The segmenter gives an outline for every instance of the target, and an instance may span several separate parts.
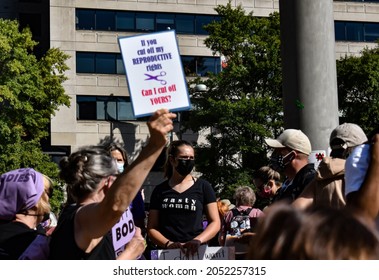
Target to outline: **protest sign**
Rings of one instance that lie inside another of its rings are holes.
[[[180,249],[171,249],[155,250],[151,251],[151,259],[154,260],[235,260],[234,247],[210,247],[206,245],[199,246],[198,252],[194,255],[190,255],[188,258]]]
[[[177,111],[188,110],[190,107],[190,103],[187,85],[184,73],[174,30],[165,31],[126,37],[120,37],[119,42],[127,79],[134,115],[136,117],[149,116],[158,109],[162,108],[166,108],[172,111]]]
[[[116,251],[116,257],[125,249],[125,245],[131,240],[134,235],[136,230],[135,227],[132,213],[131,212],[129,207],[123,214],[118,222],[113,226],[112,231],[112,239],[113,245]]]

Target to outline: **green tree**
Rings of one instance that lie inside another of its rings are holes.
[[[32,50],[38,43],[32,40],[32,35],[29,29],[19,30],[19,25],[17,21],[0,19],[0,174],[16,168],[31,167],[55,180],[58,176],[58,166],[51,160],[49,156],[43,153],[40,142],[43,138],[47,137],[49,132],[48,128],[51,117],[60,106],[70,106],[70,99],[65,93],[62,83],[67,79],[63,72],[69,69],[65,62],[70,56],[55,48],[50,49],[41,59],[37,59]],[[55,210],[62,198],[62,193],[60,187],[51,201]]]
[[[360,53],[360,56],[346,56],[338,60],[337,61],[338,100],[341,117],[341,122],[351,122],[360,125],[366,133],[369,133],[378,127],[379,119],[379,44],[374,48],[370,49],[366,48]]]
[[[282,83],[280,48],[280,30],[279,13],[273,13],[268,18],[253,17],[252,13],[246,14],[241,6],[233,8],[230,3],[224,6],[220,5],[215,8],[220,16],[220,20],[211,23],[204,28],[210,33],[205,42],[206,46],[212,50],[214,55],[219,55],[226,58],[227,66],[217,75],[209,75],[208,79],[195,79],[189,87],[194,89],[194,84],[202,83],[207,86],[207,92],[200,92],[192,91],[192,100],[193,106],[188,123],[184,124],[185,129],[189,128],[193,131],[211,128],[207,138],[208,144],[198,146],[196,168],[225,196],[231,197],[234,187],[239,184],[251,184],[251,172],[267,163],[266,150],[264,143],[264,138],[278,133],[283,124],[281,87]]]

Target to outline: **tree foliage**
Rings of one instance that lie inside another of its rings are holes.
[[[346,56],[337,61],[338,96],[339,108],[341,113],[342,121],[355,123],[361,126],[367,134],[369,133],[378,127],[379,119],[379,44],[374,48],[370,49],[366,48],[362,51],[360,56]]]
[[[70,57],[58,49],[50,49],[41,59],[37,59],[32,50],[38,43],[32,40],[32,35],[29,29],[19,30],[18,21],[0,19],[0,174],[17,168],[30,167],[57,180],[58,166],[50,160],[50,157],[42,152],[40,141],[49,135],[49,126],[51,117],[60,106],[70,106],[70,100],[67,94],[66,96],[62,83],[68,78],[63,74],[69,68],[64,62]],[[62,193],[57,191],[55,197],[52,201],[53,206],[59,203]]]
[[[217,75],[210,74],[208,79],[195,79],[190,87],[197,83],[203,83],[208,87],[206,92],[192,92],[193,109],[188,122],[184,127],[196,131],[211,128],[206,137],[208,143],[198,145],[196,168],[220,191],[226,195],[230,195],[235,185],[251,183],[251,172],[267,163],[266,151],[263,139],[280,130],[283,123],[281,89],[282,82],[280,48],[280,26],[278,13],[271,14],[268,18],[253,17],[252,13],[246,14],[241,6],[233,8],[230,3],[224,6],[220,5],[215,8],[222,19],[211,23],[204,28],[209,32],[209,36],[205,41],[206,46],[210,48],[215,55],[225,56],[228,65]]]

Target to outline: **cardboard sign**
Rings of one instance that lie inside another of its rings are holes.
[[[207,245],[203,245],[198,248],[198,253],[192,256],[191,255],[187,258],[180,249],[171,249],[155,250],[151,251],[151,259],[154,260],[235,260],[234,247],[208,247]]]
[[[184,74],[174,29],[166,31],[119,38],[119,43],[124,64],[133,108],[134,116],[139,117],[151,115],[157,110],[165,107],[171,111],[177,111],[188,110],[190,107],[190,102],[187,85]]]
[[[129,207],[123,214],[119,221],[112,227],[112,239],[113,245],[115,249],[116,257],[125,249],[125,245],[131,240],[135,233],[135,227],[132,213],[131,212]]]

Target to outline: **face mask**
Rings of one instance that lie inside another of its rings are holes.
[[[49,225],[48,219],[49,221],[50,217],[50,213],[44,213],[43,217],[40,223],[41,226],[45,228],[46,227]]]
[[[187,160],[183,159],[178,159],[178,164],[175,169],[180,175],[185,176],[189,174],[192,170],[195,164],[195,161],[190,159]]]
[[[271,193],[271,189],[268,185],[264,185],[260,187],[260,189],[259,193],[261,197],[266,198],[270,198],[272,196]]]
[[[119,173],[122,173],[124,170],[124,163],[121,163],[117,162],[117,166]]]
[[[290,152],[284,156],[283,156],[279,154],[273,154],[270,159],[270,167],[276,171],[279,172],[283,172],[283,171],[288,164],[294,159],[294,154],[292,151]]]
[[[45,222],[50,219],[50,213],[44,213],[43,217],[43,221],[42,219],[41,223]]]

